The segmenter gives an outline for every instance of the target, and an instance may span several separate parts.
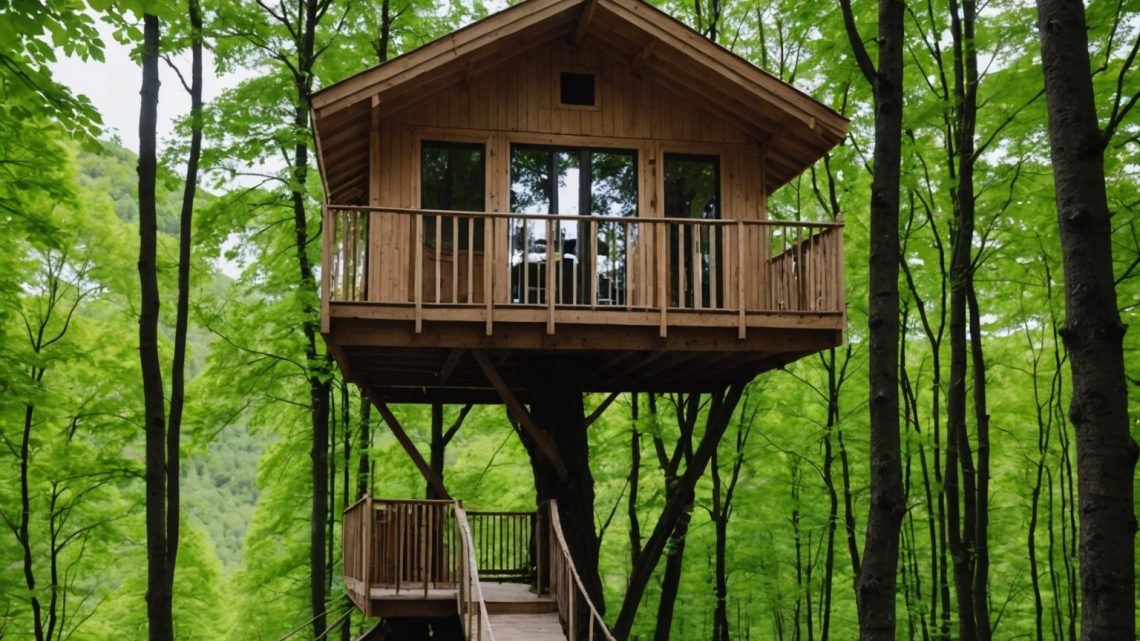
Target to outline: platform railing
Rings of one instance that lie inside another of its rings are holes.
[[[477,565],[483,578],[495,580],[525,582],[531,581],[534,574],[534,558],[533,541],[535,512],[508,512],[466,511],[471,528]]]
[[[839,313],[844,312],[842,224],[817,222],[584,216],[451,211],[327,205],[324,225],[323,302],[376,302],[416,306],[445,305],[493,309],[499,306],[558,308],[678,311],[720,311],[744,313]]]
[[[370,596],[374,587],[392,590],[396,593],[418,591],[426,597],[432,589],[453,589],[457,581],[460,560],[457,552],[459,545],[455,523],[455,504],[451,501],[414,501],[382,500],[366,497],[344,510],[342,533],[344,556],[344,579],[351,598],[365,613],[370,613]]]
[[[551,500],[543,503],[537,512],[538,526],[536,531],[541,532],[543,541],[538,554],[540,566],[537,576],[537,591],[541,594],[547,591],[556,601],[560,618],[569,641],[604,639],[608,641],[616,641],[590,597],[578,573],[568,549],[562,530],[556,501]]]

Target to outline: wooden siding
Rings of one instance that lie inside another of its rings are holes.
[[[698,107],[700,96],[683,96],[629,69],[628,62],[589,46],[573,49],[556,40],[555,45],[539,48],[528,55],[489,69],[472,69],[461,84],[388,114],[383,103],[374,104],[372,120],[369,205],[410,209],[420,207],[420,142],[425,139],[484,143],[486,156],[486,211],[505,212],[509,206],[509,145],[516,143],[633,149],[637,152],[639,216],[662,217],[662,177],[658,169],[664,153],[712,154],[720,158],[722,219],[760,220],[765,218],[764,172],[760,145],[744,131]],[[409,218],[374,214],[371,223],[369,287],[369,300],[408,299],[415,276],[413,246],[419,240]],[[597,76],[597,108],[569,107],[559,105],[558,78],[559,71],[591,72]],[[635,251],[647,253],[651,264],[655,238],[647,234]],[[497,227],[493,232],[494,242],[506,242],[506,229]],[[735,276],[726,273],[725,290],[736,292]],[[507,302],[507,291],[495,289],[496,302]],[[436,265],[423,262],[420,269],[431,270]],[[735,240],[731,240],[725,251],[735,251]],[[748,293],[759,300],[760,290]]]

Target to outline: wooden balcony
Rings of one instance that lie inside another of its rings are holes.
[[[498,402],[495,377],[471,351],[486,354],[503,380],[525,401],[527,382],[551,367],[572,368],[588,391],[700,391],[745,378],[841,343],[845,324],[842,227],[834,223],[517,214],[329,206],[325,211],[322,281],[322,332],[347,377],[390,401]]]

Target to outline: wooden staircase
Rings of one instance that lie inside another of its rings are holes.
[[[343,523],[345,583],[349,597],[365,615],[388,617],[458,617],[467,640],[484,641],[614,639],[590,599],[573,564],[563,536],[556,503],[550,500],[534,512],[468,512],[459,501],[435,500],[383,500],[366,497],[345,510]]]

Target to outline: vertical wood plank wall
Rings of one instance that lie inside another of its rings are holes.
[[[761,146],[749,134],[699,108],[703,96],[678,94],[629,70],[628,62],[592,48],[574,49],[561,40],[488,70],[473,69],[466,82],[434,95],[396,113],[385,113],[382,101],[379,105],[378,134],[373,136],[369,203],[381,207],[419,208],[419,142],[425,139],[486,143],[488,211],[505,212],[509,206],[509,149],[513,142],[637,150],[640,217],[661,217],[661,155],[674,152],[720,156],[722,218],[752,220],[766,219]],[[415,222],[406,216],[372,214],[368,300],[412,300]],[[559,71],[589,72],[597,76],[597,108],[559,106]],[[745,293],[748,306],[755,308],[762,301],[759,263],[752,261],[757,268],[745,274]],[[725,304],[735,307],[737,287],[735,271],[724,274]],[[498,256],[506,256],[507,232],[503,221],[493,231]],[[767,249],[759,228],[752,227],[744,239],[749,247]],[[495,302],[504,303],[509,299],[504,280],[496,277]],[[736,255],[737,234],[726,232],[725,255]],[[656,245],[651,233],[644,233],[638,251],[652,251]],[[653,291],[635,282],[631,282],[631,291]],[[652,255],[644,263],[654,273]]]

